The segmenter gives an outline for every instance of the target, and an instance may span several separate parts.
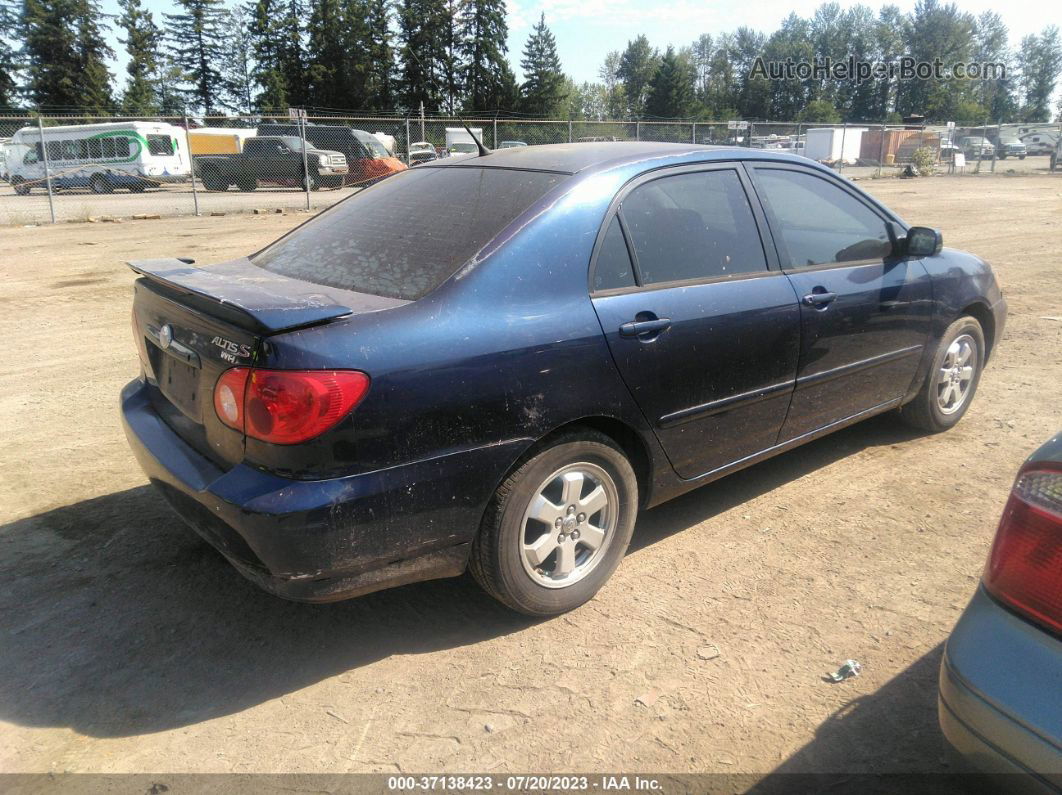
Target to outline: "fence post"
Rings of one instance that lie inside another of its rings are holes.
[[[410,122],[408,112],[405,119],[406,150],[406,155],[407,165],[410,165],[410,148],[411,144],[410,129]]]
[[[696,128],[697,124],[694,120],[691,125],[691,144],[697,144],[696,135]]]
[[[882,173],[882,163],[884,155],[886,132],[886,126],[883,122],[881,126],[881,134],[879,146],[879,154],[877,172],[877,176],[880,177]]]
[[[498,146],[497,117],[495,116],[493,120],[493,148],[497,150]]]
[[[793,152],[796,153],[800,143],[801,143],[802,129],[802,123],[798,122],[797,129],[796,140],[794,141]],[[800,153],[803,154],[803,152]]]
[[[840,174],[843,170],[845,159],[845,147],[847,128],[847,122],[843,122],[841,149],[838,171]]]
[[[183,124],[185,132],[185,143],[188,154],[190,173],[190,179],[192,191],[194,208],[194,215],[199,216],[200,212],[196,184],[196,177],[194,159],[190,143],[188,119],[186,115],[183,118]]]
[[[1000,143],[1001,128],[1001,124],[997,124],[997,135],[995,144],[993,150],[993,155],[990,169],[990,173],[994,173],[998,151]]]
[[[45,171],[46,184],[49,200],[49,206],[51,221],[52,225],[56,223],[56,219],[53,194],[53,189],[50,171],[50,163],[44,135],[44,130],[42,117],[38,111],[38,126]]]
[[[636,120],[636,140],[640,142],[640,120]]]
[[[306,200],[306,209],[308,212],[311,208],[310,191],[310,179],[308,169],[307,145],[305,131],[306,122],[304,109],[300,109],[299,114],[299,126],[302,148],[303,171],[304,181],[304,189]]]

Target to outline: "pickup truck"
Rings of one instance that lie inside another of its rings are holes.
[[[226,191],[232,184],[242,191],[253,191],[262,183],[277,184],[301,188],[304,184],[303,142],[298,136],[259,136],[246,139],[241,153],[225,155],[201,155],[193,158],[196,172],[206,189],[212,191]],[[339,187],[348,171],[347,157],[338,152],[316,149],[311,146],[307,147],[305,155],[306,182],[311,190],[317,190],[323,185],[327,187]]]

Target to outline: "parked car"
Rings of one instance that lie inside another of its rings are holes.
[[[961,138],[959,144],[967,158],[972,159],[991,159],[995,151],[995,147],[989,139],[979,136],[968,136]]]
[[[195,170],[206,189],[212,191],[224,191],[234,184],[242,191],[253,191],[262,183],[279,184],[302,188],[305,180],[311,190],[317,190],[322,186],[339,187],[348,171],[346,157],[339,152],[320,150],[307,147],[304,158],[302,139],[295,136],[259,136],[246,139],[241,154],[194,156]]]
[[[1062,792],[1062,432],[1038,449],[1021,467],[1002,515],[981,583],[948,640],[941,667],[938,704],[940,725],[949,744],[974,768],[990,774],[1011,774],[1005,788],[1014,792]]]
[[[409,157],[409,165],[414,166],[437,160],[438,156],[433,148],[432,149],[410,152]]]
[[[1027,152],[1025,144],[1016,138],[1001,138],[998,143],[996,148],[998,159],[1005,159],[1009,156],[1015,156],[1022,160],[1026,158]]]
[[[512,140],[510,141],[501,141],[497,148],[500,149],[512,148],[525,147],[529,145],[525,142]]]
[[[380,140],[368,132],[341,125],[332,125],[309,123],[301,126],[294,123],[260,124],[259,135],[281,135],[298,137],[303,134],[313,147],[323,150],[340,152],[345,156],[349,170],[343,181],[346,185],[366,186],[407,168],[406,164],[391,154]]]
[[[973,255],[943,248],[940,232],[908,224],[853,183],[806,159],[779,152],[633,142],[523,147],[417,166],[340,202],[249,258],[195,268],[176,258],[135,262],[134,327],[142,372],[121,394],[126,436],[142,468],[177,512],[249,577],[273,593],[300,600],[327,602],[410,581],[472,573],[490,594],[528,615],[555,615],[589,600],[620,564],[639,511],[864,418],[892,410],[922,430],[945,431],[962,418],[1003,329],[1006,305],[990,267]]]

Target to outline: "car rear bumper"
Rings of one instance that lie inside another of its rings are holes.
[[[950,747],[977,771],[994,775],[1005,775],[1007,791],[1062,793],[1062,642],[1007,611],[979,588],[948,641],[940,671],[938,708],[941,728]]]
[[[135,457],[148,477],[183,520],[224,555],[243,574],[273,594],[298,601],[323,602],[334,601],[410,582],[459,575],[464,571],[470,546],[488,499],[511,461],[516,459],[525,442],[515,441],[486,446],[368,473],[315,481],[287,479],[240,463],[225,471],[186,444],[153,410],[143,382],[137,380],[125,386],[120,397],[123,427]]]

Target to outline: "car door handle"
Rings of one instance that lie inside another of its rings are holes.
[[[671,326],[671,318],[658,318],[654,319],[641,321],[633,321],[622,324],[619,328],[620,335],[626,337],[635,337],[644,334],[663,330]]]
[[[836,300],[837,294],[833,292],[822,291],[824,292],[813,292],[804,296],[803,301],[806,305],[816,307],[824,307]]]

